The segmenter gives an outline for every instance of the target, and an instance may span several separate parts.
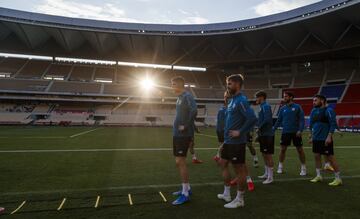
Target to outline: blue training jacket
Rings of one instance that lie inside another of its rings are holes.
[[[227,107],[226,114],[224,134],[224,144],[244,144],[248,141],[246,136],[249,131],[253,128],[257,121],[256,116],[254,110],[250,106],[247,97],[240,93],[234,96],[230,99]],[[229,135],[229,130],[235,130],[240,131],[240,136],[232,139]]]
[[[337,128],[336,115],[335,111],[331,108],[327,107],[322,108],[316,107],[312,109],[310,116],[310,128],[312,131],[312,140],[319,141],[325,141],[329,133],[334,133],[335,129]]]
[[[258,116],[258,124],[257,122],[258,130],[259,130],[258,133],[259,136],[273,136],[274,134],[274,133],[272,129],[273,123],[271,106],[266,102],[262,102],[264,103],[260,104],[260,110]]]
[[[289,105],[287,104],[281,107],[279,111],[279,115],[277,120],[273,128],[273,130],[275,130],[279,127],[281,126],[283,128],[282,133],[295,133],[299,131],[301,132],[304,130],[304,126],[305,122],[304,113],[300,105],[295,103],[293,103]]]
[[[197,112],[197,108],[196,103],[192,95],[187,91],[185,91],[180,95],[178,96],[176,104],[176,114],[173,126],[173,136],[180,137],[190,137],[194,136],[194,120]],[[180,131],[179,128],[180,125],[184,125],[185,129],[184,131]]]
[[[226,107],[224,106],[222,106],[219,110],[217,116],[216,131],[219,132],[224,132],[225,122],[226,111]]]

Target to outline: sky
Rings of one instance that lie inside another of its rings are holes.
[[[200,24],[224,22],[247,19],[276,13],[289,10],[320,1],[318,0],[0,0],[0,7],[2,7],[61,16],[125,22],[148,23],[173,24]]]

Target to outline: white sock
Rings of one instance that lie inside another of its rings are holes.
[[[189,190],[190,186],[189,183],[182,183],[182,194],[186,196],[189,196]]]
[[[265,165],[264,167],[265,171],[264,175],[266,175],[267,177],[268,173],[268,166]]]
[[[306,165],[305,164],[301,164],[301,170],[306,170]]]
[[[241,200],[245,199],[244,198],[245,191],[237,191],[237,194],[236,199]]]
[[[321,169],[317,168],[316,169],[316,175],[319,177],[321,177]]]
[[[223,195],[226,196],[230,196],[231,195],[230,191],[231,187],[229,186],[224,185],[224,191]]]
[[[284,168],[283,167],[283,163],[279,162],[278,167],[280,169]]]
[[[192,156],[192,159],[195,160],[197,159],[195,152]]]
[[[336,179],[340,179],[340,172],[335,172],[334,174]]]
[[[246,179],[247,183],[252,182],[252,180],[250,176],[247,176]]]
[[[325,162],[324,167],[325,168],[330,166],[330,163],[329,162]]]
[[[268,179],[273,179],[273,168],[271,167],[267,167],[267,173]]]

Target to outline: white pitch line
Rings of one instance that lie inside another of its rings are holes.
[[[69,189],[45,191],[20,192],[14,192],[2,193],[1,196],[5,196],[26,195],[34,195],[47,194],[60,193],[79,192],[84,193],[82,192],[101,191],[105,191],[126,190],[143,189],[147,189],[166,188],[179,187],[179,184],[155,184],[151,185],[144,185],[130,186],[108,187],[93,188],[83,189]],[[279,179],[275,178],[274,184],[285,182],[307,181],[313,178],[309,177],[298,177],[296,178],[283,178]],[[223,182],[209,182],[207,183],[191,183],[191,187],[195,187],[214,186],[223,185]],[[348,176],[341,176],[342,179],[360,179],[360,175],[350,175]],[[262,183],[263,180],[259,180],[255,179],[253,183]],[[333,177],[322,177],[326,180],[333,179]],[[311,185],[310,181],[308,185]]]
[[[8,138],[15,139],[61,139],[66,138],[68,137],[62,136],[14,136],[10,137],[6,136],[0,136],[0,139],[10,139]]]
[[[86,131],[75,134],[70,136],[70,138],[72,138],[86,134],[100,129],[104,129],[102,127],[100,128],[98,128]]]
[[[203,136],[213,138],[217,138],[217,136],[204,134],[199,133],[194,135],[199,136]]]
[[[66,152],[105,152],[124,151],[171,151],[174,149],[170,148],[135,148],[123,149],[111,148],[109,149],[64,149],[44,150],[0,150],[0,153],[47,153]],[[218,148],[197,148],[197,150],[218,150]]]
[[[117,148],[101,149],[97,148],[95,149],[54,149],[50,150],[44,149],[35,150],[37,149],[31,150],[0,150],[0,153],[49,153],[70,152],[114,152],[118,151],[121,152],[152,151],[171,151],[174,149],[170,148],[125,148],[127,149],[121,148]],[[360,149],[360,146],[338,146],[334,148],[337,149]],[[201,151],[214,150],[218,150],[218,147],[211,148],[209,147],[207,148],[196,148],[196,150]],[[312,147],[304,147],[302,148],[308,149],[312,149]],[[296,149],[295,147],[291,147],[287,149]]]

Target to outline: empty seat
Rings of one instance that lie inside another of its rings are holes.
[[[293,93],[296,98],[300,98],[311,97],[315,96],[318,92],[319,91],[319,87],[309,87],[307,88],[292,88],[284,89],[283,92],[289,91]]]
[[[346,102],[360,102],[360,84],[350,84],[348,88],[343,100],[341,101]]]
[[[342,95],[345,88],[345,85],[335,85],[331,86],[326,86],[322,87],[321,91],[320,93],[328,98],[335,98],[340,99],[340,98]]]

